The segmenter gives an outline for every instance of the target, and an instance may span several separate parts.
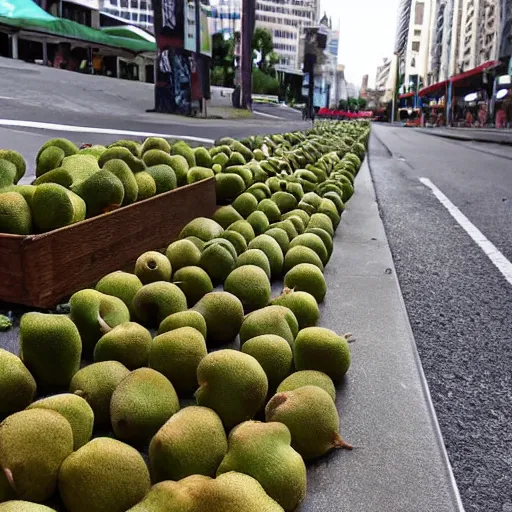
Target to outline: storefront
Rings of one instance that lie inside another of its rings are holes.
[[[446,101],[448,86],[448,81],[446,80],[429,86],[422,89],[418,92],[418,96],[421,102],[422,118],[422,125],[427,127],[446,126]]]
[[[419,107],[419,98],[415,92],[409,92],[398,95],[398,120],[403,123],[409,126],[418,125],[420,121],[421,115]]]
[[[139,58],[141,62],[152,61],[156,53],[156,42],[130,34],[110,34],[106,31],[98,30],[67,19],[56,17],[45,11],[31,0],[13,0],[9,8],[0,2],[0,32],[7,35],[8,45],[0,47],[4,55],[16,59],[20,58],[29,62],[37,62],[59,68],[88,73],[95,72],[95,64],[108,58],[121,58],[131,62]]]
[[[447,107],[446,113],[448,124],[452,126],[461,127],[484,127],[490,124],[494,124],[494,116],[492,115],[493,93],[495,86],[495,79],[496,69],[501,65],[500,61],[488,61],[475,68],[451,77],[448,82]]]
[[[496,128],[512,128],[512,82],[511,75],[503,75],[496,78],[496,83],[494,95],[494,106],[493,110],[495,114],[495,124]]]

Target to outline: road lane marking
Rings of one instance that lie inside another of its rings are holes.
[[[419,178],[420,182],[432,190],[433,193],[436,197],[458,223],[481,249],[504,276],[508,283],[512,285],[512,264],[498,249],[493,243],[489,241],[479,229],[462,213],[460,209],[456,206],[427,178]]]
[[[102,128],[89,127],[49,123],[31,121],[0,119],[0,126],[9,126],[31,128],[44,130],[59,131],[79,133],[91,133],[117,135],[122,135],[144,137],[162,137],[173,138],[211,144],[215,143],[214,139],[202,138],[193,136],[147,132]]]
[[[258,115],[274,119],[284,120],[284,118],[277,116],[261,112],[254,110],[253,109],[253,113]]]

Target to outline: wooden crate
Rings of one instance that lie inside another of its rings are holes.
[[[81,222],[43,234],[27,236],[0,234],[0,301],[15,303],[41,308],[52,308],[60,300],[85,287],[92,285],[104,275],[122,268],[146,251],[165,247],[178,236],[182,228],[195,217],[212,216],[216,208],[215,180],[211,178],[192,184]]]

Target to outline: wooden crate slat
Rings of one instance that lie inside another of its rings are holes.
[[[144,252],[165,247],[178,236],[183,226],[196,217],[213,215],[216,205],[215,182],[213,178],[174,190],[94,218],[43,234],[24,237],[15,237],[0,234],[0,263],[7,257],[9,262],[5,270],[0,270],[0,300],[45,308],[54,306],[61,299],[82,288],[92,285],[105,274],[123,268]]]

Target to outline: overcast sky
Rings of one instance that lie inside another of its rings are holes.
[[[370,86],[374,86],[377,66],[381,64],[384,57],[391,58],[393,51],[395,38],[397,11],[399,0],[321,0],[322,14],[325,10],[332,19],[334,27],[340,20],[340,37],[339,62],[345,65],[345,76],[348,82],[353,82],[359,86],[363,75],[369,74]]]

